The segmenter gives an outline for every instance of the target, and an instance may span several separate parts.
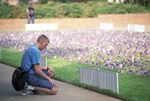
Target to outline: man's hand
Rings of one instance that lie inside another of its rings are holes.
[[[47,67],[49,70],[55,73],[55,70],[51,67]]]
[[[48,67],[48,71],[49,75],[47,75],[51,78],[53,78],[55,75],[55,71],[52,67]]]

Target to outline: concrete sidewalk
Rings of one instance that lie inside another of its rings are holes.
[[[13,88],[11,84],[11,77],[14,70],[14,68],[3,64],[0,64],[0,101],[122,101],[108,96],[104,95],[91,91],[78,87],[74,86],[70,84],[65,83],[58,81],[56,81],[57,85],[58,85],[59,89],[58,93],[55,95],[37,95],[21,96],[19,92],[16,92]]]

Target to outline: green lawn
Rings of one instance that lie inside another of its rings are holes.
[[[118,91],[120,92],[119,95],[115,94],[112,93],[112,92],[105,90],[98,90],[93,87],[84,87],[86,88],[94,90],[99,92],[102,93],[119,98],[123,99],[126,101],[150,101],[150,96],[149,98],[150,92],[150,76],[137,76],[124,73],[125,74],[119,74],[119,86],[120,90]],[[56,71],[56,74],[55,79],[56,79],[73,84],[78,86],[82,86],[79,81],[79,67],[90,67],[89,65],[81,64],[75,61],[72,61],[68,62],[68,61],[58,57],[55,58],[49,59],[48,60],[48,65],[54,67]],[[0,61],[3,63],[7,63],[5,64],[11,65],[15,67],[17,67],[20,65],[22,53],[17,50],[7,49],[3,49],[2,47],[1,52],[1,56]]]

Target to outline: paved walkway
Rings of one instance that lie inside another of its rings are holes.
[[[65,83],[58,81],[56,81],[57,85],[58,85],[59,89],[58,93],[55,95],[37,95],[21,96],[19,92],[16,92],[13,88],[11,84],[11,79],[12,73],[14,70],[14,68],[3,64],[0,64],[0,101],[120,101],[120,100],[104,95],[91,91],[78,87],[74,86],[70,84]]]

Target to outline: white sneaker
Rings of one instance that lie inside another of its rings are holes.
[[[23,96],[27,96],[34,93],[31,91],[34,90],[34,87],[30,85],[29,85],[26,83],[24,88],[21,92],[22,97]]]
[[[27,90],[35,90],[34,86],[28,85]]]
[[[27,96],[34,93],[31,92],[33,91],[22,91],[21,94],[23,96]]]

